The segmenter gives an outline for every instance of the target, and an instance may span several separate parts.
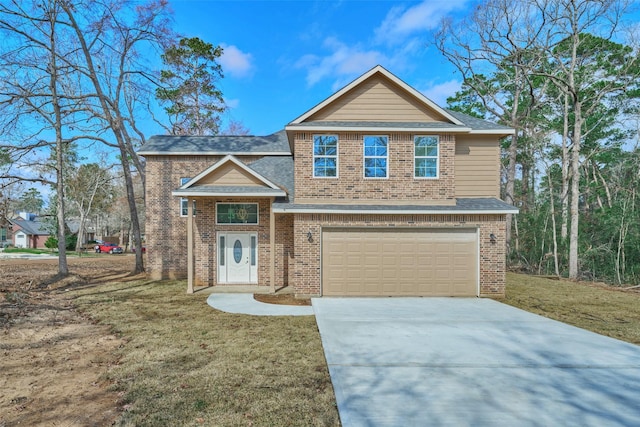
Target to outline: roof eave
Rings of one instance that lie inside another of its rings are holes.
[[[418,209],[397,209],[393,210],[383,209],[341,209],[329,208],[307,207],[309,208],[295,207],[290,208],[284,207],[273,207],[273,213],[311,213],[334,214],[375,214],[379,215],[394,214],[406,215],[407,214],[436,214],[447,215],[451,214],[460,215],[467,215],[471,214],[475,215],[506,214],[518,214],[520,210],[516,208],[512,209],[472,210],[458,209],[452,210]]]
[[[282,190],[277,190],[266,192],[226,192],[204,191],[183,191],[175,190],[177,191],[172,191],[172,195],[178,197],[284,197],[288,194]]]
[[[467,127],[443,127],[435,128],[413,127],[381,126],[353,126],[317,125],[288,125],[284,128],[288,131],[331,131],[335,132],[342,131],[352,131],[359,132],[373,130],[377,131],[396,132],[418,132],[422,133],[429,132],[456,133],[471,133],[473,130]]]
[[[484,129],[480,130],[472,130],[469,132],[470,134],[487,135],[495,135],[504,136],[515,135],[516,132],[515,129]]]
[[[187,151],[183,152],[181,151],[177,152],[167,151],[139,151],[138,154],[142,156],[162,155],[163,156],[190,156],[213,155],[219,155],[224,156],[228,155],[241,156],[284,156],[291,155],[291,152],[259,152],[245,151],[241,152],[221,151],[195,151],[191,152]]]

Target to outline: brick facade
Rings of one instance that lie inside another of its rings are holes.
[[[380,133],[370,132],[366,133],[344,132],[335,133],[338,137],[338,178],[313,178],[313,138],[317,133],[295,133],[295,170],[296,200],[313,199],[315,204],[323,201],[356,204],[373,200],[392,202],[424,203],[434,201],[454,200],[455,194],[454,164],[455,154],[455,135],[439,135],[439,177],[435,179],[414,178],[414,133],[396,133],[384,134],[389,137],[388,150],[388,178],[384,179],[363,178],[363,136]]]
[[[293,121],[282,131],[263,137],[241,136],[187,137],[162,136],[152,137],[140,151],[146,158],[146,229],[148,274],[153,279],[187,277],[187,218],[181,216],[180,198],[171,195],[180,185],[181,178],[193,178],[223,158],[212,153],[229,153],[250,167],[256,160],[254,180],[246,183],[231,176],[225,179],[214,177],[182,192],[191,196],[197,205],[194,221],[194,286],[218,286],[218,235],[222,232],[245,231],[257,234],[257,285],[268,288],[293,287],[297,295],[321,295],[321,244],[323,227],[368,227],[473,228],[478,231],[479,261],[479,287],[481,296],[499,296],[505,293],[505,214],[516,210],[496,200],[499,161],[497,153],[500,137],[511,134],[515,130],[440,110],[381,67],[376,67],[351,85],[364,85],[357,90],[349,86]],[[314,135],[338,135],[338,169],[336,178],[313,178],[313,141]],[[437,178],[414,178],[414,136],[437,135],[439,139],[438,155],[439,171]],[[365,135],[388,136],[387,178],[364,178],[364,139]],[[259,222],[254,225],[232,225],[216,224],[216,206],[218,202],[259,203]],[[357,102],[372,105],[377,115],[367,120],[360,108],[326,123],[319,112],[349,107],[353,94],[361,97]],[[456,191],[456,143],[464,145],[469,153],[459,152],[458,164],[466,180],[458,184],[460,193],[468,196],[462,203]],[[388,91],[380,92],[365,81],[382,77],[395,82]],[[273,214],[273,197],[288,194],[289,201],[278,200],[278,207]],[[396,214],[375,212],[395,205]],[[491,171],[477,184],[477,171]],[[441,214],[403,214],[417,210]],[[306,210],[344,213],[299,213]],[[481,203],[475,198],[486,198],[487,203]],[[365,214],[352,213],[360,210],[372,212]],[[427,130],[432,126],[438,129],[437,133]],[[457,141],[456,135],[466,134]],[[412,111],[418,115],[406,116]],[[250,154],[263,153],[264,157]]]
[[[147,179],[146,184],[146,227],[147,269],[149,277],[153,279],[179,279],[186,278],[187,272],[187,218],[180,215],[181,211],[180,198],[174,196],[170,193],[179,187],[181,178],[193,178],[219,160],[224,156],[146,156]],[[200,198],[196,200],[197,213],[194,224],[194,229],[198,233],[195,242],[197,260],[195,268],[201,272],[196,277],[196,283],[211,285],[215,284],[215,274],[206,269],[216,260],[214,251],[215,245],[215,203],[224,200]],[[262,199],[260,207],[260,227],[259,248],[266,250],[269,245],[268,231],[270,202]],[[270,256],[261,253],[259,259],[259,268],[269,265],[262,262]],[[260,157],[252,156],[245,156],[240,159],[247,163],[254,161]],[[233,230],[232,226],[222,226],[227,230]],[[241,226],[243,230],[252,231],[246,226]],[[264,229],[266,225],[266,240]]]

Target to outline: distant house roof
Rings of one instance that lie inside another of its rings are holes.
[[[22,231],[28,235],[50,235],[51,233],[48,229],[48,224],[43,223],[40,219],[39,217],[32,221],[21,219],[14,219],[10,221],[14,226],[18,226],[21,230],[16,230],[14,227],[14,232]]]
[[[267,136],[183,136],[157,135],[150,137],[146,143],[139,149],[138,154],[143,155],[226,155],[230,154],[237,155],[282,155],[291,154],[286,132],[282,130]]]

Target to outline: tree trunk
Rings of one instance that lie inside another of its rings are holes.
[[[58,275],[65,276],[69,274],[66,252],[65,219],[64,178],[64,153],[65,149],[62,132],[62,122],[61,111],[57,89],[58,83],[57,48],[56,44],[55,29],[57,18],[57,14],[54,10],[50,10],[48,14],[50,27],[49,38],[50,58],[49,69],[50,67],[49,83],[54,113],[55,126],[56,170],[57,216],[58,260]]]
[[[580,186],[579,188],[580,178],[580,165],[581,133],[582,122],[581,111],[581,103],[577,99],[574,105],[575,122],[574,125],[574,138],[571,153],[571,194],[570,213],[569,258],[569,278],[576,280],[579,274],[578,261],[579,216]]]
[[[133,239],[133,243],[136,248],[140,248],[141,235],[130,164],[129,159],[129,152],[122,131],[122,125],[113,115],[105,93],[103,89],[93,62],[93,56],[88,46],[82,30],[76,20],[73,11],[73,6],[63,1],[62,6],[68,17],[70,25],[76,33],[83,54],[85,58],[87,69],[87,76],[92,82],[104,116],[102,117],[109,126],[117,142],[120,154],[121,163],[125,180],[129,210],[134,234]],[[144,270],[143,259],[141,250],[137,250],[135,254],[135,266],[132,274],[142,273]]]
[[[518,139],[518,131],[512,136],[510,145],[509,146],[509,152],[506,181],[505,190],[505,202],[511,205],[515,205],[514,190],[515,192],[515,177],[517,157]],[[512,246],[512,232],[513,214],[506,214],[506,253],[509,254]],[[519,246],[517,243],[515,246]]]
[[[556,215],[555,209],[555,205],[553,187],[552,180],[549,171],[547,171],[548,185],[549,189],[550,205],[550,213],[552,221],[552,229],[553,247],[554,269],[555,274],[558,278],[560,276],[559,269],[558,254],[557,227],[555,215]]]
[[[569,201],[568,195],[570,186],[569,167],[569,154],[568,143],[569,121],[568,123],[569,107],[568,94],[565,94],[564,99],[564,116],[563,123],[562,146],[562,177],[561,200],[561,240],[566,241],[568,234],[568,223]]]

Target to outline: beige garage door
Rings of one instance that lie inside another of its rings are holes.
[[[322,294],[326,296],[476,296],[478,271],[477,234],[475,229],[365,229],[344,228],[340,229],[324,229],[322,236]]]

